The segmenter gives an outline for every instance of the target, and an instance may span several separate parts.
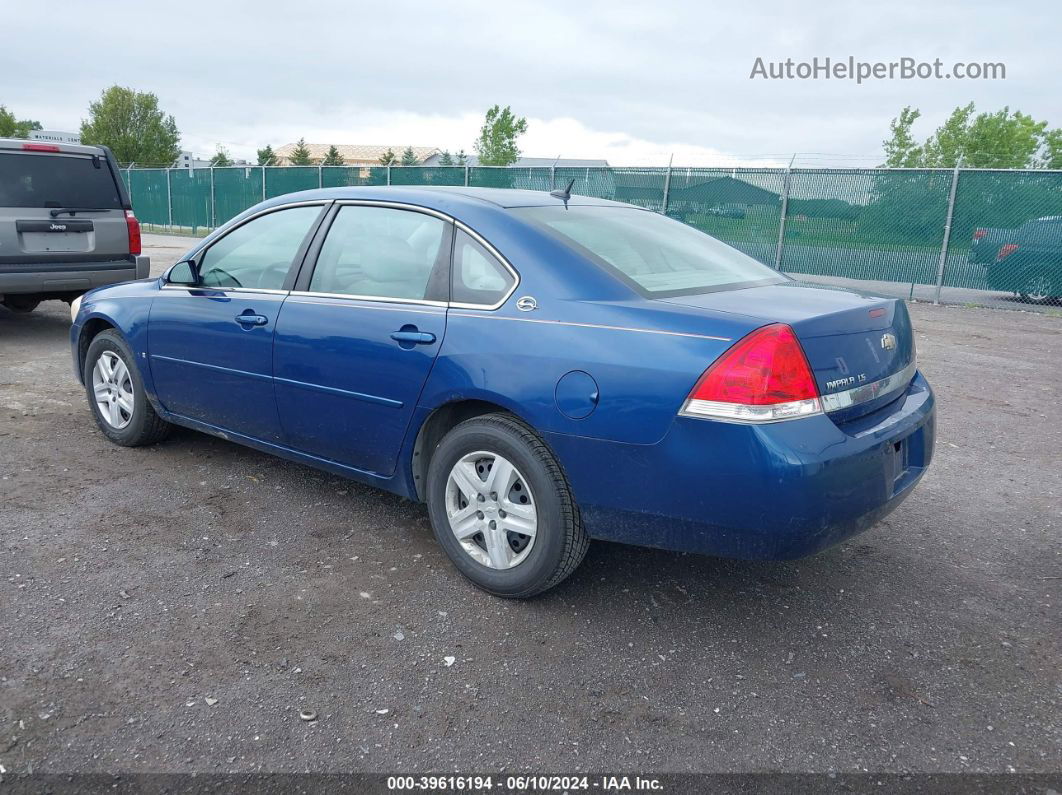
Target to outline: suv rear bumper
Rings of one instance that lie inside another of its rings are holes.
[[[133,262],[127,259],[112,262],[66,263],[49,265],[33,264],[6,264],[0,267],[0,294],[38,294],[84,292],[99,286],[149,277],[150,257],[143,255],[135,257]]]

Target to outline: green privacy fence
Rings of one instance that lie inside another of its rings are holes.
[[[1062,293],[1062,172],[1046,170],[912,169],[622,168],[520,168],[404,166],[280,167],[241,166],[209,169],[132,169],[123,172],[137,215],[144,224],[196,232],[214,228],[264,199],[318,187],[390,185],[439,185],[548,190],[574,182],[573,193],[627,202],[668,215],[704,231],[785,272],[823,279],[852,279],[909,284],[942,286],[1015,292],[1037,299]]]

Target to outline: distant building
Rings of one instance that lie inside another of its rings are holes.
[[[69,144],[81,144],[81,138],[80,133],[49,130],[31,130],[29,133],[29,139],[54,143]]]
[[[353,166],[378,166],[382,158],[389,149],[394,153],[397,165],[408,145],[360,145],[336,144],[335,147],[344,160],[344,165]],[[332,144],[316,144],[309,143],[305,144],[310,154],[311,165],[320,165],[325,158]],[[437,147],[413,146],[413,151],[417,158],[418,165],[423,165],[440,151]],[[289,143],[279,147],[275,152],[279,165],[290,165],[290,158],[297,145],[296,143]]]
[[[210,167],[210,160],[199,158],[189,151],[181,151],[172,168],[185,169],[191,170]]]

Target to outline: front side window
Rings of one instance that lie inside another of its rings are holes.
[[[309,291],[350,296],[421,300],[440,297],[431,277],[441,271],[440,265],[448,252],[445,240],[451,228],[448,222],[426,213],[383,207],[352,205],[341,207],[330,227],[309,284]]]
[[[464,231],[459,230],[456,235],[453,261],[452,300],[456,303],[472,304],[491,306],[501,301],[512,286],[515,280],[511,273],[479,243]]]
[[[289,208],[262,215],[238,227],[211,245],[203,255],[199,264],[200,284],[209,287],[227,287],[261,289],[282,289],[294,259],[302,243],[321,211],[321,207],[315,205]]]
[[[724,243],[691,227],[655,212],[625,207],[589,206],[519,208],[513,212],[579,251],[643,294],[654,298],[781,282],[785,280],[778,272]]]

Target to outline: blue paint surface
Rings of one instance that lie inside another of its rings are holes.
[[[796,284],[780,276],[776,284],[658,299],[641,296],[579,252],[517,217],[509,208],[557,202],[538,192],[415,188],[339,188],[278,197],[249,210],[188,252],[192,258],[253,212],[294,202],[348,200],[397,202],[443,213],[471,229],[502,253],[519,275],[519,286],[497,310],[451,306],[446,302],[405,302],[314,296],[299,291],[314,264],[310,239],[293,262],[284,291],[267,292],[179,288],[157,279],[104,287],[87,294],[71,331],[75,372],[81,377],[82,333],[106,325],[117,328],[131,346],[152,403],[169,420],[415,498],[414,457],[418,435],[435,410],[454,403],[480,400],[517,415],[541,435],[562,464],[592,537],[744,558],[789,558],[816,552],[872,525],[907,497],[931,461],[934,438],[934,395],[920,373],[905,389],[842,412],[765,425],[744,425],[678,416],[684,401],[704,370],[741,337],[769,323],[786,322],[796,331],[823,394],[844,378],[872,381],[900,370],[915,357],[910,320],[903,302]],[[526,313],[515,307],[519,297],[533,296],[538,308]],[[237,321],[246,312],[265,317],[263,326]],[[603,200],[572,197],[572,205],[609,205]],[[896,338],[893,348],[882,347],[885,334]]]

